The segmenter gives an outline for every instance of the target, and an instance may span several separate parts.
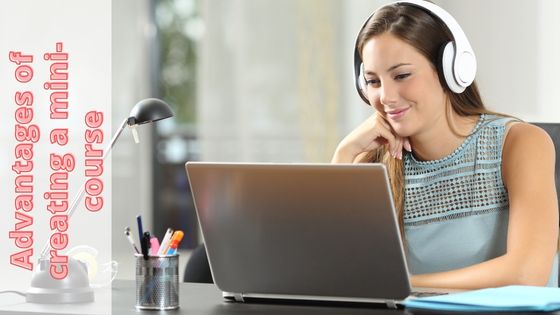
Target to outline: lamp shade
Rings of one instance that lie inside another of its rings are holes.
[[[172,110],[169,105],[161,100],[154,98],[149,98],[142,100],[135,105],[130,112],[127,122],[128,126],[134,125],[138,125],[156,121],[167,118],[171,117],[174,115]]]

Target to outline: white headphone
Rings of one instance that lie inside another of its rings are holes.
[[[432,3],[421,0],[404,0],[394,2],[381,7],[382,8],[389,5],[400,4],[410,5],[421,8],[438,18],[447,26],[453,37],[453,41],[447,42],[444,46],[441,61],[441,67],[445,81],[450,90],[456,93],[462,93],[474,80],[476,74],[477,64],[474,52],[465,34],[455,19],[446,11],[440,7]],[[355,84],[361,98],[368,104],[367,93],[367,86],[363,72],[363,64],[357,46],[357,38],[354,53],[354,64]],[[363,25],[358,34],[360,34],[368,22],[379,8],[370,15]]]

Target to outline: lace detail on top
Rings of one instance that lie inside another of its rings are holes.
[[[456,219],[496,211],[507,210],[509,205],[507,192],[502,181],[501,167],[502,147],[506,122],[512,119],[488,115],[481,115],[480,119],[471,133],[455,151],[442,159],[430,161],[419,161],[410,153],[405,154],[404,160],[405,170],[405,199],[404,220],[405,226],[413,226]]]

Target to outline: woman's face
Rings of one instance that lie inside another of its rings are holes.
[[[367,96],[371,105],[384,116],[391,125],[397,134],[403,137],[410,137],[427,130],[430,126],[434,126],[439,119],[445,119],[445,105],[446,99],[444,91],[439,81],[436,70],[424,56],[412,46],[389,33],[385,33],[372,38],[365,43],[362,53],[365,79],[367,84]]]

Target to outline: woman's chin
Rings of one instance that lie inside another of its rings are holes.
[[[403,138],[410,137],[413,133],[411,129],[407,126],[403,124],[399,123],[392,123],[391,125],[393,129],[398,136]]]

